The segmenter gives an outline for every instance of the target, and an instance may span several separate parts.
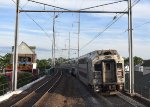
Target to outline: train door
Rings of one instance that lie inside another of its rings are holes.
[[[116,66],[115,61],[111,60],[113,61],[104,61],[102,62],[103,76],[103,83],[111,83],[116,82],[116,71],[115,64]]]

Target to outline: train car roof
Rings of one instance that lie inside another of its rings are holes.
[[[93,57],[99,55],[119,55],[117,51],[118,50],[112,50],[108,49],[110,50],[96,50],[81,56],[78,58],[81,59],[87,57]]]

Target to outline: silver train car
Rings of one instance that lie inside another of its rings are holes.
[[[93,91],[100,92],[111,92],[123,90],[125,80],[124,63],[124,59],[120,56],[116,50],[96,50],[98,51],[91,52],[85,55],[81,56],[78,60],[74,60],[72,64],[71,63],[72,69],[72,74],[79,78],[85,85],[89,86],[95,90]]]

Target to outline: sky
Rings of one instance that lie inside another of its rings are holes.
[[[55,22],[54,26],[55,30],[56,42],[56,57],[61,57],[68,58],[69,36],[70,33],[70,48],[73,50],[70,50],[70,58],[77,57],[78,39],[77,40],[78,35],[79,15],[78,13],[64,13],[60,12],[55,14],[55,15],[59,16],[54,20],[54,13],[30,13],[20,12],[19,15],[19,36],[18,45],[23,41],[30,46],[36,46],[37,59],[47,59],[52,57],[51,52],[53,32],[53,23]],[[128,46],[128,34],[127,30],[128,26],[128,18],[127,14],[93,13],[81,13],[80,16],[80,56],[92,51],[97,50],[114,49],[118,51],[121,56],[125,57],[129,57]],[[133,55],[138,56],[144,59],[150,59],[150,48],[149,50],[150,42],[150,13],[147,12],[150,10],[150,0],[136,0],[132,0],[132,3],[135,4],[132,9],[133,23]],[[15,24],[16,6],[15,4],[16,0],[0,0],[0,55],[4,55],[7,53],[11,53],[11,48],[14,44]],[[96,10],[94,11],[123,11],[127,9],[127,1],[119,0],[35,0],[35,1],[67,9],[74,10],[78,10],[90,7],[120,1],[124,1],[117,3],[113,4],[90,9],[86,9],[90,11]],[[38,4],[27,0],[20,0],[20,9],[29,10],[53,10],[54,7]],[[109,24],[115,22],[107,29],[106,29]],[[116,22],[114,21],[119,18]],[[92,40],[92,42],[88,42]],[[58,10],[57,8],[54,9]]]

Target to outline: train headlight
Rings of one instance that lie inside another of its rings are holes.
[[[94,78],[97,79],[101,78],[101,73],[99,72],[94,72],[93,75]]]
[[[93,79],[93,84],[99,84],[100,80],[98,79]]]

